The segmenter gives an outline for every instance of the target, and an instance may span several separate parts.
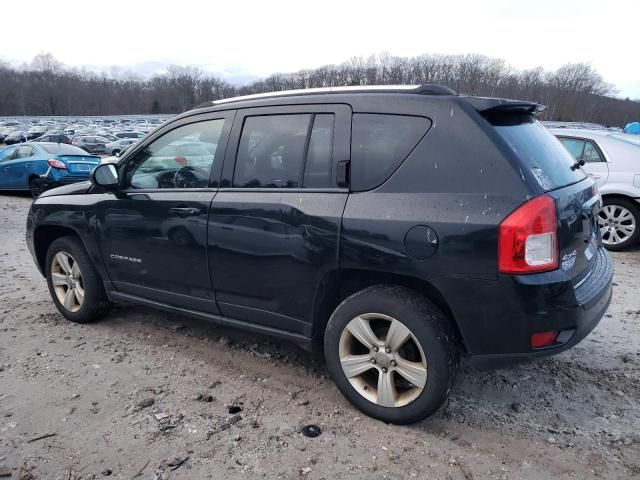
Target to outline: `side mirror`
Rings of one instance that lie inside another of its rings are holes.
[[[115,190],[119,184],[119,179],[118,172],[114,164],[102,164],[96,167],[92,172],[90,178],[92,183],[97,186],[105,188],[109,190]]]

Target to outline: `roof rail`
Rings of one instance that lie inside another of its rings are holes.
[[[375,92],[384,93],[403,93],[427,95],[458,95],[455,91],[445,86],[433,84],[427,84],[423,85],[376,85],[354,86],[343,86],[320,88],[299,89],[278,91],[241,96],[207,102],[196,107],[197,108],[202,108],[213,105],[217,105],[242,101],[258,99],[306,95],[315,95],[337,93],[371,93]]]

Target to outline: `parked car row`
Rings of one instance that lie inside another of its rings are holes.
[[[123,139],[138,140],[162,124],[162,119],[153,118],[133,121],[104,119],[89,122],[81,121],[71,121],[65,122],[50,120],[23,122],[12,120],[0,121],[0,144],[10,145],[29,141],[63,143],[76,145],[92,153],[113,155],[132,143],[123,143],[106,146]]]

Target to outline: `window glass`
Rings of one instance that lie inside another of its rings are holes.
[[[22,158],[27,158],[33,155],[33,148],[28,146],[21,146],[22,147],[19,147],[15,159]]]
[[[258,188],[296,188],[301,187],[303,161],[311,115],[307,114],[296,114],[294,115],[276,115],[247,117],[244,123],[237,154],[233,183],[233,187]]]
[[[132,188],[146,189],[169,188],[203,188],[208,186],[210,173],[213,165],[219,139],[225,120],[219,119],[208,121],[199,122],[179,127],[165,134],[144,148],[128,163],[125,178],[126,185]]]
[[[411,116],[376,114],[354,114],[352,118],[351,175],[351,186],[353,190],[360,191],[375,188],[384,182],[398,167],[415,147],[431,126],[431,122],[427,118]]]
[[[584,162],[602,162],[605,160],[601,156],[595,145],[590,142],[585,142],[585,147],[583,155]]]
[[[328,188],[332,186],[332,152],[334,124],[334,114],[317,114],[315,117],[309,143],[304,177],[303,186],[309,188]]]
[[[528,115],[523,118],[512,119],[506,116],[503,122],[494,121],[494,128],[511,149],[521,162],[523,168],[527,168],[536,179],[542,188],[547,191],[566,186],[581,181],[586,177],[582,169],[570,169],[575,164],[575,160],[551,132],[532,116]]]
[[[0,150],[0,162],[6,161],[11,159],[13,152],[14,154],[15,148],[6,148],[2,150]]]
[[[577,161],[581,160],[583,154],[585,143],[583,140],[574,139],[570,138],[558,138],[562,144]]]
[[[42,144],[41,146],[47,153],[61,155],[89,155],[86,151],[78,147],[72,145],[64,144]]]

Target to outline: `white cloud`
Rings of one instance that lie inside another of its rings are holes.
[[[52,7],[51,1],[32,0],[26,8],[33,13],[3,23],[2,57],[27,61],[41,51],[49,51],[67,65],[131,65],[150,62],[205,65],[209,71],[241,71],[249,75],[266,75],[275,71],[290,71],[343,61],[353,56],[384,52],[399,55],[414,55],[422,53],[476,53],[503,58],[516,68],[542,67],[553,70],[567,62],[590,62],[603,76],[627,94],[640,98],[640,65],[634,58],[638,47],[637,24],[640,14],[640,0],[610,2],[590,0],[539,0],[532,2],[501,0],[466,1],[369,1],[329,0],[305,2],[287,0],[218,2],[198,0],[162,1],[124,1],[66,0],[63,8]]]

